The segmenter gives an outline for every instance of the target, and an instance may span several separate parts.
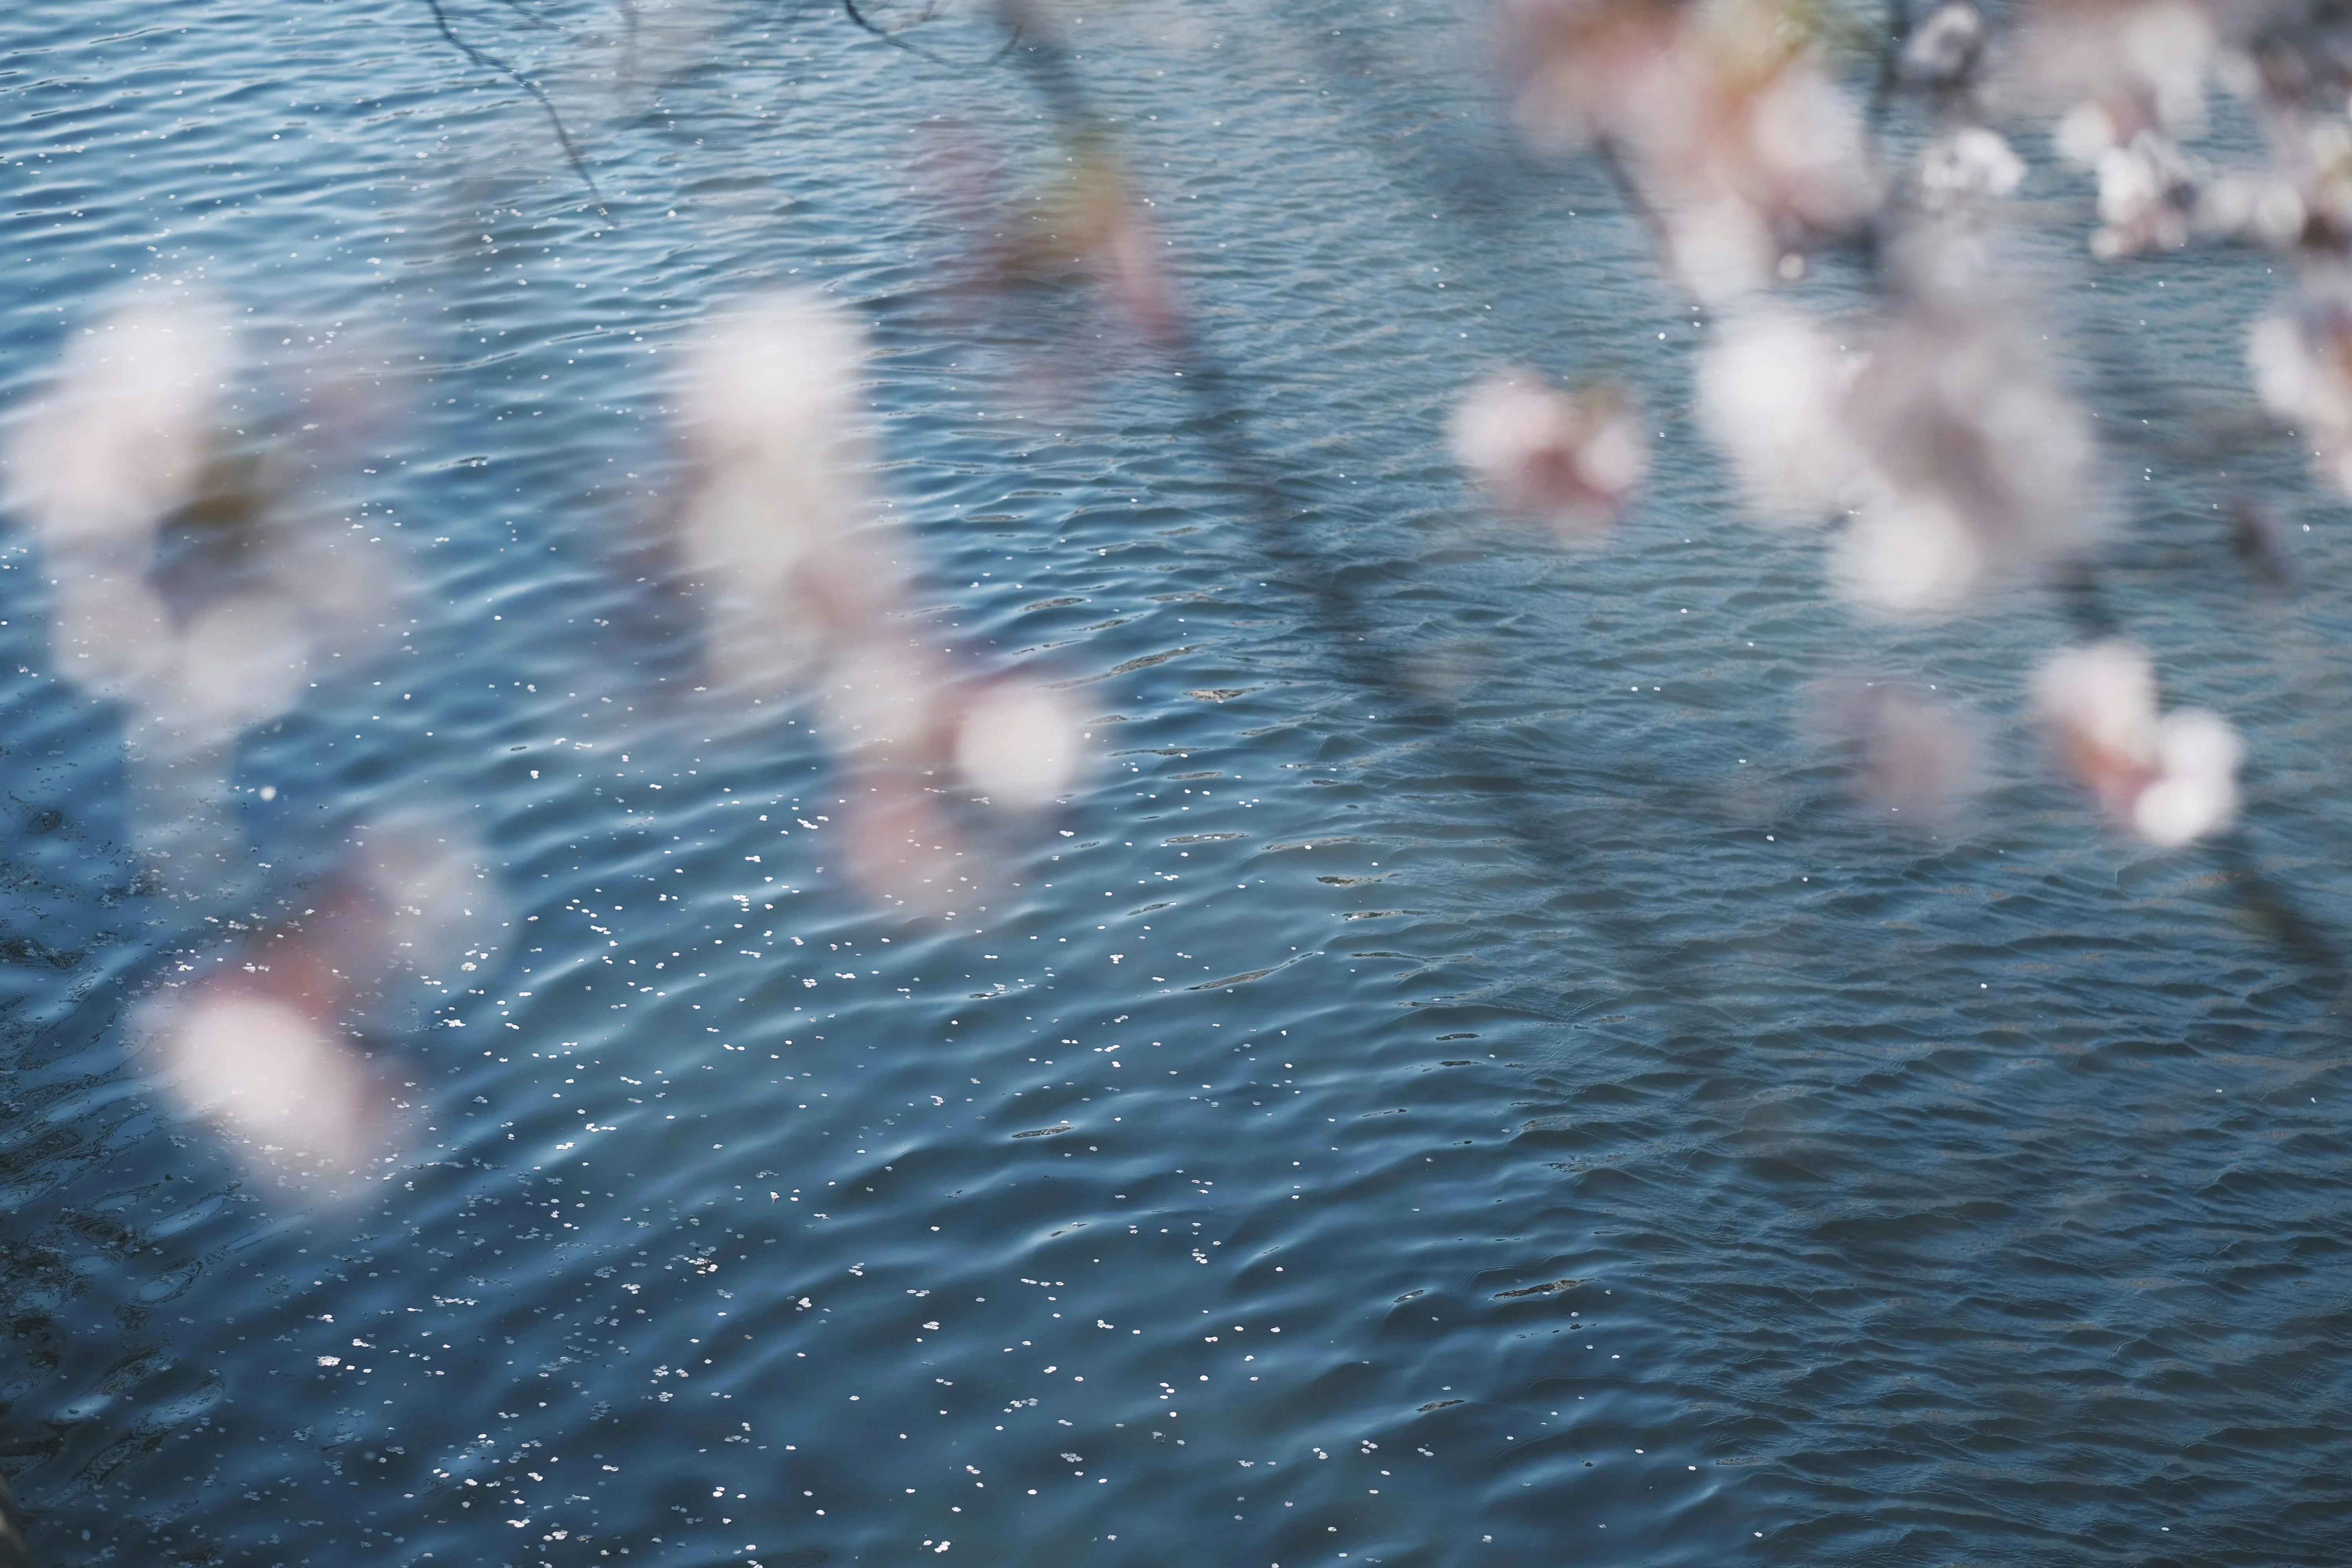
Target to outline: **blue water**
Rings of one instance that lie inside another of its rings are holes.
[[[477,988],[375,1042],[415,1115],[393,1176],[341,1203],[257,1177],[141,1079],[123,1037],[131,1003],[244,912],[143,895],[130,844],[121,717],[53,676],[40,558],[19,531],[3,558],[6,1308],[0,1456],[43,1563],[2341,1563],[2347,1542],[2346,1033],[2325,970],[2249,916],[2242,867],[2114,844],[2014,740],[1975,814],[1926,839],[1846,805],[1807,721],[1811,682],[1863,669],[1929,683],[2011,731],[2027,672],[2069,627],[2055,599],[2023,592],[1931,628],[1861,622],[1825,592],[1819,542],[1749,524],[1686,414],[1699,320],[1661,280],[1599,171],[1517,163],[1448,7],[1082,6],[1070,62],[1161,221],[1199,349],[1155,354],[1070,306],[1058,351],[954,286],[957,230],[921,170],[927,124],[1047,172],[1069,151],[1030,68],[940,65],[863,35],[829,6],[636,5],[469,5],[449,12],[461,35],[545,82],[603,195],[593,206],[531,100],[443,43],[424,4],[34,2],[0,17],[0,404],[17,406],[114,290],[202,282],[246,317],[256,385],[295,385],[332,350],[378,370],[390,413],[328,493],[413,579],[407,635],[242,746],[234,781],[263,913],[384,809],[436,811],[486,847],[505,921]],[[699,317],[779,280],[827,289],[871,329],[879,483],[913,536],[922,622],[990,659],[1072,684],[1097,750],[1066,810],[1013,828],[951,918],[906,912],[842,877],[843,790],[803,712],[684,689],[680,631],[630,553],[676,475],[665,376]],[[2290,442],[2253,430],[2240,343],[2281,285],[2244,252],[2087,267],[2085,182],[2043,163],[2021,208],[2018,267],[2047,294],[2056,352],[2111,431],[2103,590],[2181,701],[2219,708],[2249,737],[2251,858],[2319,925],[2347,930],[2343,516],[2305,485]],[[1484,519],[1441,449],[1452,396],[1500,359],[1634,380],[1661,435],[1643,504],[1607,551],[1567,552]],[[2268,605],[2230,558],[2215,507],[2243,486],[2282,509],[2306,592]],[[952,14],[911,35],[978,63],[996,37]],[[1863,281],[1832,262],[1804,296],[1821,310],[1863,310]]]

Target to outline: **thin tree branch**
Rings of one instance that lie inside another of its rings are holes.
[[[1900,82],[1902,56],[1913,25],[1907,0],[1889,0],[1888,27],[1882,38],[1874,86],[1867,104],[1866,121],[1874,147],[1883,135],[1885,122]]]
[[[441,0],[425,0],[442,36],[478,66],[506,75],[532,97],[547,115],[554,133],[574,172],[585,186],[599,215],[611,217],[599,189],[551,99],[539,85],[511,66],[467,43],[453,30]]]
[[[978,61],[958,61],[900,37],[898,32],[879,26],[869,19],[859,9],[856,0],[843,0],[844,12],[856,26],[895,47],[947,68],[961,70],[986,68],[1003,60],[1020,41],[1022,35],[1018,24],[1013,25],[1003,45],[985,59]]]

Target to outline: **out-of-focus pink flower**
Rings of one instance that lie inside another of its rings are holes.
[[[1897,59],[1901,80],[1948,94],[1968,88],[1984,54],[1988,30],[1984,16],[1972,0],[1944,0],[1913,27]]]
[[[2252,100],[2268,134],[2273,158],[2263,171],[2225,174],[2203,186],[2196,207],[2197,226],[2207,235],[2242,239],[2284,251],[2298,251],[2310,266],[2305,281],[2332,295],[2342,292],[2344,258],[2352,253],[2352,128],[2344,115],[2346,79],[2340,23],[2254,6],[2230,6],[2221,11],[2245,47],[2223,51],[2216,73],[2235,95]]]
[[[1084,255],[1110,303],[1145,342],[1163,349],[1181,341],[1185,325],[1166,259],[1168,242],[1123,174],[1112,167],[1095,177],[1095,183],[1081,195]]]
[[[714,470],[758,469],[795,482],[775,503],[793,509],[781,521],[787,528],[823,529],[836,523],[845,503],[835,496],[841,486],[858,482],[855,470],[871,455],[855,429],[866,353],[861,330],[841,307],[809,290],[783,289],[762,295],[712,321],[697,335],[679,401],[681,426],[695,460]]]
[[[1930,144],[1919,159],[1918,174],[1922,205],[1933,213],[1963,202],[2010,196],[2019,188],[2026,173],[2025,165],[2003,138],[1987,127],[1968,125]]]
[[[1986,542],[1943,493],[1934,489],[1908,490],[1885,482],[1874,470],[1859,503],[1839,538],[1832,563],[1832,577],[1848,597],[1867,607],[1895,615],[1940,615],[1956,609],[1982,582],[1993,564]]]
[[[2235,818],[2238,801],[2236,776],[2244,748],[2234,729],[2217,715],[2197,709],[2159,715],[2154,669],[2145,651],[2122,639],[2110,639],[2058,652],[2043,663],[2033,682],[2034,705],[2062,763],[2094,796],[2105,815],[2119,828],[2159,847],[2178,847],[2226,828]]]
[[[2199,192],[2194,218],[2196,228],[2208,237],[2241,239],[2276,249],[2287,248],[2304,237],[2312,213],[2296,184],[2274,174],[2226,174],[2208,182]],[[2352,234],[2352,200],[2347,200],[2345,210],[2328,218],[2342,233]],[[2347,197],[2352,197],[2352,182],[2347,182]]]
[[[871,493],[872,448],[858,428],[863,337],[840,310],[810,294],[767,295],[704,331],[692,356],[681,414],[695,480],[676,524],[681,563],[704,595],[712,671],[753,690],[805,692],[815,700],[821,732],[840,770],[853,873],[870,889],[912,902],[945,907],[971,879],[953,869],[964,854],[950,803],[958,776],[1000,805],[1034,809],[1052,802],[1071,778],[1076,753],[1073,717],[1058,695],[1009,680],[971,680],[944,652],[917,637],[906,611],[899,552],[912,550]]]
[[[1504,513],[1549,526],[1565,539],[1587,539],[1611,528],[1648,467],[1648,442],[1635,405],[1620,388],[1603,385],[1573,395],[1552,388],[1532,371],[1506,370],[1488,377],[1462,400],[1448,421],[1449,446],[1457,461],[1481,482]]]
[[[171,679],[173,636],[169,613],[142,574],[91,569],[79,558],[59,562],[58,574],[52,580],[51,645],[61,677],[100,698],[127,701],[156,689]]]
[[[2165,716],[2158,726],[2158,775],[2135,804],[2132,823],[2138,835],[2157,846],[2181,846],[2225,828],[2235,820],[2239,801],[2237,773],[2243,758],[2243,743],[2234,728],[2215,713],[2189,709]]]
[[[945,702],[950,676],[939,656],[907,638],[903,629],[874,626],[851,645],[832,650],[821,698],[822,731],[840,770],[846,815],[847,862],[855,879],[873,892],[926,910],[944,909],[956,892],[952,865],[966,854],[949,806],[948,791],[954,728]]]
[[[991,800],[1011,808],[1037,810],[1055,803],[1074,780],[1082,748],[1077,710],[1062,692],[1024,681],[1005,680],[990,683],[969,699],[958,724],[954,747],[955,763],[966,779]]]
[[[2262,403],[2278,418],[2298,428],[2305,437],[2313,468],[2339,490],[2352,495],[2352,305],[2323,300],[2300,321],[2280,317],[2268,317],[2254,325],[2249,341],[2249,362]]]
[[[420,803],[384,814],[356,834],[352,856],[334,885],[330,934],[340,971],[353,978],[352,1007],[380,1006],[397,971],[406,970],[440,1000],[469,988],[468,976],[486,973],[494,963],[506,901],[478,842],[454,825],[450,812]]]
[[[102,695],[122,700],[208,736],[222,736],[285,710],[307,671],[315,646],[351,652],[386,608],[384,563],[355,564],[351,549],[324,532],[268,515],[288,488],[276,451],[238,443],[227,425],[226,379],[235,369],[233,331],[225,309],[208,299],[141,299],[123,303],[70,342],[52,388],[32,406],[8,446],[9,502],[40,536],[57,593],[53,634],[65,674]],[[347,427],[362,401],[341,386],[341,412],[320,411],[330,423]],[[158,549],[165,523],[174,527],[173,549]]]
[[[1016,310],[1024,300],[1047,308],[1033,323],[1045,341],[1040,345],[1063,359],[1081,342],[1088,364],[1056,363],[1056,379],[1077,379],[1132,341],[1163,350],[1182,342],[1186,321],[1166,258],[1169,244],[1129,174],[1100,134],[1083,130],[1073,138],[1064,171],[1043,189],[1017,195],[1014,177],[984,138],[969,124],[941,122],[928,126],[918,171],[957,226],[961,244],[951,264],[961,292]],[[1076,331],[1082,322],[1100,326],[1099,315],[1069,309],[1069,285],[1089,282],[1119,331],[1107,344],[1099,331]]]
[[[310,647],[295,601],[279,593],[246,593],[204,605],[191,618],[176,640],[175,691],[166,700],[190,728],[208,734],[229,736],[288,710],[297,700],[309,668]]]
[[[402,970],[409,971],[437,1004],[471,987],[467,976],[488,970],[501,899],[470,842],[442,816],[417,806],[364,825],[343,863],[307,889],[301,915],[262,928],[218,955],[199,980],[166,982],[142,1003],[133,1023],[146,1065],[162,1089],[185,1111],[215,1124],[255,1163],[302,1180],[331,1178],[387,1152],[394,1121],[388,1084],[366,1064],[360,1032],[397,1026],[389,990]]]
[[[1042,811],[1057,802],[1075,780],[1084,750],[1076,710],[1062,693],[1016,677],[959,679],[938,656],[917,647],[883,643],[853,651],[836,663],[824,696],[824,732],[842,769],[854,873],[866,887],[908,903],[941,908],[971,884],[974,865],[953,866],[967,856],[951,804],[964,802],[973,791],[988,805],[1010,811]]]
[[[896,761],[869,761],[843,773],[846,869],[862,889],[926,913],[943,910],[971,893],[980,867],[968,854],[941,801],[940,776]]]
[[[2219,55],[2220,39],[2210,14],[2194,0],[2043,0],[2027,16],[2018,53],[2028,97],[2067,106],[2053,137],[2060,153],[2095,172],[2101,225],[2091,241],[2095,255],[2110,258],[2186,243],[2199,174],[2179,144],[2205,130],[2207,85]]]
[[[2352,242],[2352,127],[2339,117],[2280,109],[2272,117],[2273,145],[2285,188],[2274,182],[2259,187],[2248,207],[2256,234],[2281,248],[2298,241],[2339,258]]]
[[[2060,152],[2087,164],[2104,149],[2126,145],[2140,132],[2153,130],[2179,141],[2201,135],[2207,124],[2207,85],[2219,57],[2220,39],[2211,14],[2196,0],[2040,0],[2026,16],[2016,55],[2029,95],[2069,108],[2059,132]]]
[[[285,448],[313,444],[290,431],[251,437],[230,427],[226,381],[235,369],[233,328],[226,310],[207,299],[136,296],[70,340],[54,382],[13,432],[7,447],[7,500],[41,542],[52,591],[51,644],[61,676],[126,709],[133,833],[151,888],[207,897],[233,881],[238,837],[222,799],[230,751],[239,732],[291,708],[318,659],[355,653],[385,625],[398,572],[370,544],[288,514],[306,467]],[[348,431],[369,399],[354,395],[345,376],[328,409],[302,427]]]
[[[254,1164],[299,1177],[327,1177],[348,1173],[384,1152],[390,1099],[345,1032],[296,998],[241,977],[205,982],[152,998],[139,1014],[136,1029],[154,1078],[185,1112],[213,1123]]]
[[[695,341],[680,397],[681,433],[694,471],[693,488],[676,523],[680,563],[706,597],[709,662],[719,679],[772,691],[803,681],[831,646],[878,622],[897,595],[900,573],[867,531],[884,527],[870,490],[871,449],[858,426],[866,354],[863,334],[843,310],[811,292],[779,290],[709,324]]]
[[[2079,549],[2095,531],[2089,481],[2093,447],[2085,416],[2057,386],[2031,343],[1996,310],[1920,299],[1871,340],[1867,355],[1849,354],[1824,329],[1790,312],[1756,312],[1728,323],[1700,369],[1698,407],[1705,428],[1727,450],[1748,494],[1767,514],[1802,519],[1843,511],[1849,518],[1836,550],[1835,580],[1849,595],[1869,608],[1902,615],[1948,613],[1981,588]]]
[[[8,507],[35,529],[52,551],[144,553],[159,521],[193,497],[220,434],[224,384],[232,357],[231,329],[226,311],[207,297],[131,299],[70,339],[52,388],[29,412],[8,444]]]
[[[2094,254],[2107,259],[2153,249],[2177,248],[2188,241],[2191,216],[2197,207],[2197,172],[2177,144],[2158,132],[2143,131],[2125,145],[2098,151],[2093,163],[2098,184],[2097,210],[2101,224],[2090,241]]]
[[[1815,521],[1844,503],[1867,463],[1852,423],[1850,404],[1854,379],[1867,364],[1867,356],[1849,352],[1826,328],[1791,310],[1757,310],[1728,320],[1702,357],[1697,378],[1698,416],[1705,430],[1727,453],[1745,490],[1762,512],[1779,521]]]
[[[2118,638],[2059,651],[2046,659],[2033,680],[2034,704],[2067,771],[2088,788],[2109,816],[2128,823],[2132,803],[2156,776],[2158,707],[2154,670],[2147,655],[2136,646]]]
[[[1854,390],[1855,424],[1878,479],[1866,494],[1843,567],[1848,582],[1864,602],[1900,613],[1950,610],[1980,586],[2080,550],[2096,532],[2090,476],[2095,450],[2087,416],[2057,385],[2033,342],[1996,310],[1920,306],[1907,312],[1882,337]]]
[[[1681,73],[1676,53],[1685,36],[1678,7],[1663,0],[1503,0],[1498,8],[1502,60],[1512,91],[1513,107],[1520,131],[1531,142],[1550,151],[1577,152],[1621,134],[1639,115],[1642,90]]]
[[[1979,728],[1951,707],[1916,687],[1899,682],[1853,680],[1839,683],[1825,692],[1817,719],[1822,730],[1847,752],[1849,788],[1858,800],[1902,816],[1906,826],[1925,827],[1943,823],[1981,785],[1983,765]]]
[[[1721,300],[1801,273],[1805,254],[1862,225],[1877,201],[1854,108],[1823,67],[1801,9],[1777,0],[1726,0],[1711,5],[1675,5],[1664,0],[1507,0],[1500,12],[1517,122],[1530,142],[1564,152],[1599,144],[1617,154],[1662,231],[1670,268],[1702,300]]]

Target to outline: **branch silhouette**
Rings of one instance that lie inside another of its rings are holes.
[[[600,190],[551,99],[539,84],[508,63],[483,51],[460,37],[453,28],[441,0],[425,0],[440,35],[478,66],[505,75],[533,98],[546,114],[554,133],[573,171],[584,185],[598,214],[611,217]]]
[[[893,47],[932,63],[954,70],[986,68],[1003,61],[1021,41],[1022,33],[1018,23],[1013,24],[1005,42],[985,59],[975,61],[958,61],[901,37],[897,31],[879,26],[863,14],[855,0],[842,0],[846,17],[858,27]]]

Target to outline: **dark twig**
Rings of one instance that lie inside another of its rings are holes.
[[[2086,642],[2123,637],[2123,624],[2105,597],[2093,564],[2085,558],[2076,557],[2060,563],[2052,574],[2051,586],[2076,637]]]
[[[1884,124],[1901,81],[1902,57],[1911,31],[1912,22],[1907,0],[1889,0],[1888,27],[1882,39],[1876,72],[1867,107],[1866,122],[1874,147],[1883,136]]]
[[[2340,996],[2345,992],[2347,977],[2339,942],[2299,907],[2289,893],[2260,869],[2244,827],[2236,827],[2216,838],[2212,847],[2216,858],[2231,875],[2231,884],[2245,914],[2265,938],[2310,970],[2329,990]]]
[[[618,77],[618,91],[625,95],[632,91],[635,83],[638,56],[639,17],[636,0],[619,0],[624,25],[623,56]]]
[[[450,24],[441,0],[425,0],[442,36],[478,66],[508,76],[533,98],[546,113],[554,132],[574,172],[585,186],[599,215],[610,216],[599,189],[551,99],[538,84],[509,65],[468,44],[456,34]]]
[[[898,32],[879,26],[869,19],[859,9],[856,0],[843,0],[844,12],[856,26],[893,47],[945,68],[959,70],[986,68],[1003,61],[1021,40],[1021,32],[1017,24],[1013,26],[1004,43],[985,59],[977,61],[958,61],[900,37]]]
[[[1666,269],[1671,283],[1674,251],[1671,233],[1664,218],[1652,205],[1634,173],[1612,137],[1601,136],[1594,144],[1597,158],[1629,212],[1638,220],[1651,239],[1654,253],[1662,268]]]

